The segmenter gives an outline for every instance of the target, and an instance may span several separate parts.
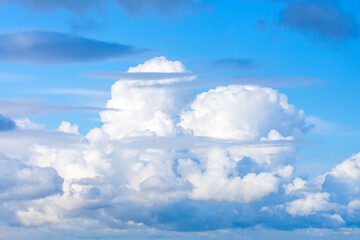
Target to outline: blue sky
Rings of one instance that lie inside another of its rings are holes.
[[[360,2],[348,0],[183,0],[77,0],[0,0],[0,165],[0,213],[0,239],[22,239],[24,235],[37,233],[36,239],[111,239],[151,239],[155,238],[176,239],[284,239],[353,239],[359,237],[360,193],[356,186],[360,183],[360,126],[360,97],[360,46],[359,42]]]

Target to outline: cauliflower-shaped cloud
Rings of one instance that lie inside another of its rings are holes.
[[[85,137],[78,133],[78,126],[63,121],[57,130],[50,132],[40,128],[31,130],[42,134],[27,136],[28,141],[21,141],[22,153],[2,147],[4,153],[20,158],[25,162],[5,160],[0,175],[2,179],[0,201],[6,202],[4,211],[20,224],[27,226],[57,224],[65,228],[76,222],[79,228],[87,229],[92,221],[91,227],[121,229],[147,226],[166,230],[185,231],[201,231],[261,225],[279,229],[289,229],[313,227],[320,228],[324,227],[335,228],[360,224],[356,219],[360,212],[359,195],[356,188],[359,178],[359,155],[355,155],[321,177],[323,181],[319,183],[298,177],[294,166],[296,142],[302,138],[306,128],[304,112],[289,104],[286,96],[273,89],[256,86],[240,85],[220,86],[198,94],[183,88],[177,89],[164,79],[157,80],[159,85],[148,84],[148,79],[138,80],[121,79],[112,85],[111,96],[105,110],[100,113],[103,126],[92,129]],[[129,69],[129,72],[183,73],[188,71],[181,62],[159,57]],[[6,144],[7,139],[22,139],[29,126],[0,135],[2,143]],[[44,141],[44,136],[56,137],[58,141]],[[24,153],[29,155],[26,159]]]

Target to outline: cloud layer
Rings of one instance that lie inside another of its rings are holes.
[[[123,57],[139,53],[141,50],[132,46],[95,40],[76,36],[74,35],[55,32],[35,31],[23,31],[25,32],[6,33],[0,35],[0,61],[20,62],[36,64],[55,64],[87,62],[100,61]]]
[[[105,107],[121,109],[121,111],[102,111],[100,114],[103,126],[91,130],[84,137],[78,133],[78,126],[63,121],[55,131],[28,129],[29,122],[19,129],[0,134],[2,152],[9,156],[2,162],[6,168],[0,174],[4,196],[0,194],[1,210],[9,217],[0,219],[5,224],[17,224],[21,226],[38,226],[51,225],[66,229],[84,229],[144,229],[151,228],[175,231],[202,231],[259,226],[269,228],[287,230],[303,228],[325,228],[336,229],[359,225],[360,194],[357,188],[360,177],[360,154],[355,155],[318,177],[317,181],[297,176],[294,165],[297,142],[302,141],[307,129],[304,112],[289,104],[286,96],[273,89],[256,86],[240,85],[221,86],[198,93],[184,89],[172,88],[171,84],[186,81],[197,81],[193,78],[182,77],[174,79],[144,80],[120,79],[111,87],[111,97]],[[151,72],[182,73],[189,72],[181,62],[159,57],[130,68],[129,72]],[[16,172],[14,176],[8,177],[9,172]],[[13,151],[14,141],[18,147]]]

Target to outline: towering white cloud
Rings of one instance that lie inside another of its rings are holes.
[[[227,87],[218,87],[207,92],[200,94],[191,106],[191,110],[184,112],[181,116],[181,120],[180,124],[183,128],[191,130],[195,136],[203,136],[226,139],[251,140],[258,140],[262,137],[266,137],[269,132],[271,137],[275,131],[284,136],[297,135],[301,132],[304,125],[304,115],[302,111],[296,111],[293,105],[288,104],[287,97],[270,88],[264,88],[253,86],[232,85]]]
[[[104,123],[103,128],[106,133],[113,139],[120,139],[124,137],[137,136],[168,136],[175,135],[178,130],[176,125],[177,115],[182,109],[190,98],[189,93],[171,88],[165,88],[146,86],[147,84],[151,84],[155,81],[129,80],[123,79],[116,82],[111,89],[111,98],[105,107],[119,109],[118,111],[105,111],[101,113],[101,118]],[[157,57],[135,67],[130,67],[128,71],[132,73],[139,72],[152,73],[156,72],[167,73],[182,73],[187,71],[184,65],[178,61],[170,61],[163,57]],[[170,79],[156,80],[155,83],[166,83],[169,81],[178,81],[182,79]]]

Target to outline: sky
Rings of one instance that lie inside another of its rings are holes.
[[[0,0],[0,239],[91,239],[271,239],[358,239],[360,235],[360,98],[360,2],[352,0],[35,0]]]

